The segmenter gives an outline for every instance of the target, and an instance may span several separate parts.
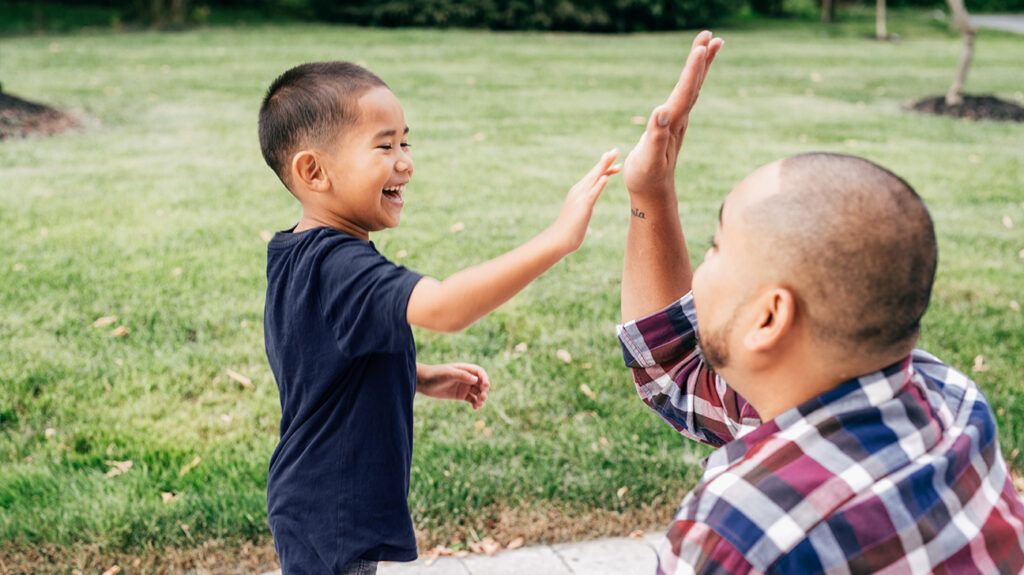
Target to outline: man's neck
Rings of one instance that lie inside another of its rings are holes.
[[[891,353],[865,358],[853,358],[845,361],[828,357],[819,351],[817,355],[799,357],[795,355],[772,363],[770,369],[757,373],[749,373],[740,376],[740,384],[732,387],[753,406],[758,413],[762,422],[767,422],[788,410],[798,406],[848,381],[883,369],[906,357],[910,351],[895,350]]]

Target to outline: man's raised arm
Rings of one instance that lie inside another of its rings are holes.
[[[705,30],[696,37],[678,82],[666,101],[652,112],[645,131],[625,162],[623,173],[631,203],[631,218],[628,232],[621,291],[621,313],[623,322],[634,320],[661,309],[690,290],[692,270],[679,218],[674,180],[675,170],[689,117],[709,68],[723,41]]]

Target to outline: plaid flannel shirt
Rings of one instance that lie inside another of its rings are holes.
[[[659,312],[618,327],[618,336],[641,399],[676,430],[689,438],[720,447],[707,458],[704,476],[682,502],[659,553],[658,573],[1019,573],[1024,571],[1024,507],[1000,452],[994,417],[978,386],[964,375],[920,349],[894,366],[849,381],[762,424],[755,411],[706,365],[700,354],[692,293]]]

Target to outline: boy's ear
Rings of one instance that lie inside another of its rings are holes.
[[[319,158],[315,152],[311,150],[302,150],[293,155],[291,165],[291,172],[293,180],[302,187],[315,192],[323,192],[328,190],[330,186],[330,182],[327,174]]]

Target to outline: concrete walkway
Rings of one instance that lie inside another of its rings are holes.
[[[985,28],[998,30],[1020,34],[1024,34],[1024,15],[1005,14],[987,14],[985,15],[971,16],[971,22],[974,27],[979,28]]]
[[[651,533],[638,538],[612,538],[570,543],[525,547],[517,550],[500,552],[492,556],[480,555],[471,555],[464,557],[441,557],[432,562],[422,558],[412,563],[380,563],[377,575],[569,575],[573,574],[604,575],[653,575],[657,564],[656,550],[665,536],[660,533]],[[274,571],[263,575],[279,575],[281,571]]]

